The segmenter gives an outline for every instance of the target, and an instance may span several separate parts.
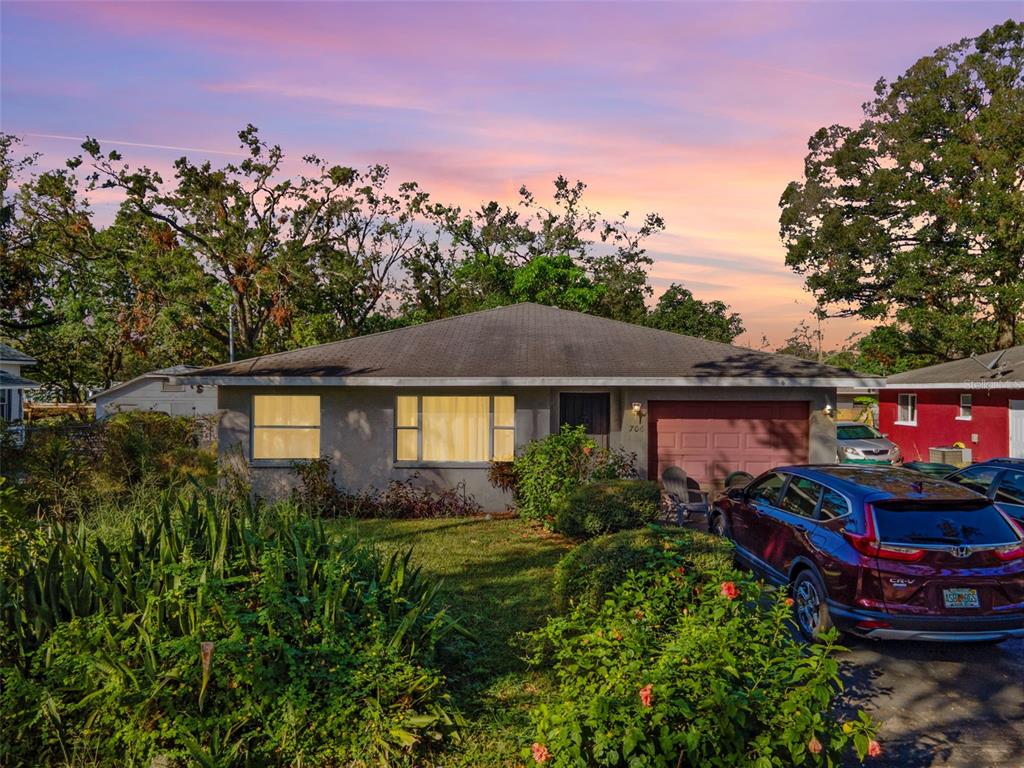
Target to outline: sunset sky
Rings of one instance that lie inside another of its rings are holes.
[[[655,289],[680,281],[702,299],[721,298],[741,313],[749,332],[740,341],[756,346],[763,334],[779,344],[813,306],[800,278],[787,270],[778,234],[778,199],[787,182],[800,177],[808,136],[824,124],[856,122],[878,76],[895,77],[922,55],[1012,17],[1024,16],[1021,3],[780,4],[388,3],[2,3],[2,129],[26,137],[26,145],[55,163],[74,153],[82,136],[93,135],[134,162],[165,169],[182,153],[226,163],[237,150],[236,132],[250,121],[294,158],[311,151],[342,164],[388,163],[396,180],[416,180],[436,198],[471,206],[492,198],[511,202],[521,183],[544,195],[558,173],[587,182],[590,206],[608,214],[661,212],[668,230],[651,245]],[[826,342],[835,346],[859,326],[852,321],[829,321]],[[101,217],[108,217],[113,203],[100,201]]]

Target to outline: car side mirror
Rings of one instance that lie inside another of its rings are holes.
[[[739,486],[741,487],[734,487],[726,489],[726,496],[733,500],[742,501],[747,499],[747,493],[745,487]]]

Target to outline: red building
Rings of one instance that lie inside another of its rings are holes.
[[[879,425],[882,432],[899,445],[905,461],[930,461],[929,448],[948,447],[960,442],[971,450],[973,462],[1002,457],[1024,458],[1024,345],[1002,351],[928,367],[888,377],[885,388],[879,392]]]

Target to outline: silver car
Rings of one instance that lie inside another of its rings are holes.
[[[902,462],[902,456],[898,446],[886,438],[873,427],[860,422],[841,421],[837,423],[838,461],[842,463],[885,464],[898,464]]]

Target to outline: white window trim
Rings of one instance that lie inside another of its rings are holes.
[[[392,448],[392,457],[393,465],[399,467],[449,467],[456,468],[489,467],[493,461],[494,449],[494,432],[499,431],[511,431],[513,435],[513,449],[515,449],[515,425],[516,399],[514,395],[487,393],[469,393],[451,396],[487,397],[489,402],[488,443],[488,454],[491,458],[485,461],[436,461],[423,459],[423,436],[422,427],[423,396],[448,396],[444,394],[428,393],[399,393],[395,395],[393,407]],[[416,397],[416,406],[417,422],[415,427],[397,425],[398,397]],[[513,397],[513,426],[500,426],[494,424],[494,397]],[[398,434],[405,430],[415,430],[417,437],[417,460],[398,459]]]
[[[904,426],[917,426],[917,397],[916,393],[900,393],[897,397],[897,417],[894,424]],[[902,409],[902,405],[901,400],[904,398],[909,398],[912,405],[913,420],[900,420],[900,413]]]
[[[971,393],[961,393],[959,400],[959,410],[955,420],[964,421],[971,421],[973,412],[973,399]],[[967,406],[970,411],[964,416],[964,400],[966,397],[968,400]]]

